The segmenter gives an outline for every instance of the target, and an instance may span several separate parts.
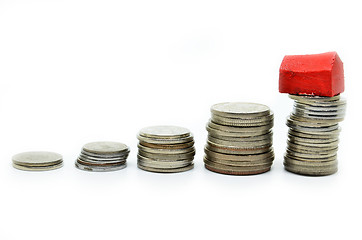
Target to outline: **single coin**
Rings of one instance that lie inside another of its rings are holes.
[[[182,127],[165,125],[163,126],[154,126],[143,128],[139,133],[140,136],[148,138],[173,139],[178,138],[184,138],[190,136],[190,131],[187,129]]]
[[[213,105],[211,108],[211,112],[216,115],[228,117],[234,117],[239,116],[247,119],[248,118],[262,117],[270,114],[270,110],[268,106],[260,104],[255,103],[235,102],[224,102],[226,103],[221,103]]]
[[[207,126],[211,128],[216,129],[222,131],[233,133],[237,133],[242,132],[240,133],[252,132],[269,131],[273,126],[273,124],[264,125],[252,127],[246,127],[228,126],[222,125],[209,121]]]
[[[124,158],[128,157],[129,153],[129,151],[123,153],[111,154],[100,154],[92,153],[82,150],[81,153],[81,155],[88,157],[90,157],[100,159],[100,158],[107,159],[111,160],[117,158]]]
[[[218,124],[228,126],[248,127],[253,127],[257,126],[268,125],[273,124],[273,114],[271,114],[266,118],[245,119],[235,118],[231,118],[223,117],[213,114],[210,120],[211,121]]]
[[[83,151],[94,154],[105,154],[109,155],[116,154],[121,154],[125,152],[129,152],[129,150],[128,146],[122,143],[114,142],[103,141],[101,142],[94,142],[88,143],[83,146]]]
[[[190,136],[177,138],[172,139],[172,138],[167,139],[165,138],[156,138],[144,137],[140,135],[137,135],[138,140],[140,141],[149,143],[154,144],[164,144],[168,145],[173,144],[181,144],[188,143],[192,141],[193,141],[193,137],[191,133]]]
[[[320,138],[322,139],[314,138],[307,138],[295,136],[288,133],[288,139],[293,142],[304,145],[312,145],[316,144],[318,147],[319,143],[321,146],[327,144],[333,144],[338,145],[338,138]]]
[[[190,170],[194,168],[194,164],[192,163],[188,166],[179,168],[167,169],[159,168],[147,167],[142,165],[138,163],[137,165],[138,167],[139,168],[146,171],[160,173],[175,173],[184,172]]]
[[[121,164],[113,166],[96,166],[84,165],[76,161],[75,164],[76,167],[81,170],[96,172],[102,172],[115,171],[123,169],[128,165],[126,164]]]
[[[139,144],[150,148],[167,149],[181,149],[188,148],[194,146],[194,141],[186,142],[188,143],[174,144],[156,144],[140,141]]]
[[[20,170],[31,171],[41,171],[54,170],[62,167],[63,166],[63,162],[57,164],[51,165],[36,166],[32,165],[27,165],[29,166],[24,165],[20,165],[13,162],[13,167]]]
[[[340,100],[340,95],[338,95],[331,97],[311,96],[313,95],[295,95],[289,94],[289,97],[294,100],[300,101],[315,102],[315,101],[320,102],[327,102],[336,101]]]
[[[39,166],[39,167],[44,166],[58,165],[63,162],[62,155],[58,154],[59,153],[40,151],[35,151],[31,152],[25,152],[14,155],[12,158],[13,163],[19,165],[26,166],[30,166],[34,167]]]

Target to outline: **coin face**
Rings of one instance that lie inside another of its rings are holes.
[[[62,155],[58,154],[59,153],[40,151],[36,151],[32,152],[27,152],[21,153],[14,155],[12,159],[15,164],[26,166],[47,166],[51,165],[58,164],[63,161],[62,160]]]
[[[109,154],[122,153],[130,150],[128,148],[126,144],[115,142],[111,142],[105,141],[103,142],[94,142],[88,143],[83,146],[83,150],[84,150],[90,153],[101,154]]]
[[[166,126],[153,126],[144,128],[140,131],[139,135],[144,137],[157,138],[181,138],[190,136],[190,131],[187,129],[182,127],[165,125]]]
[[[245,115],[249,117],[253,117],[269,115],[270,111],[269,107],[265,105],[255,103],[235,102],[224,102],[226,103],[221,103],[213,105],[211,108],[211,112],[217,115],[224,116],[230,116],[232,117],[236,115]]]

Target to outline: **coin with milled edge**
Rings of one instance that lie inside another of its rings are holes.
[[[222,103],[216,104],[211,107],[211,111],[212,113],[220,116],[228,117],[235,117],[238,115],[240,115],[246,118],[252,118],[265,116],[270,114],[270,108],[264,105],[255,103],[235,102],[224,102],[226,103]]]
[[[153,126],[144,128],[140,131],[139,135],[144,137],[155,138],[167,139],[182,138],[190,136],[190,132],[188,129],[181,127],[164,125],[166,126]]]
[[[138,167],[143,170],[151,172],[162,173],[176,173],[188,171],[194,168],[194,164],[193,163],[185,167],[169,169],[170,168],[163,168],[147,167],[142,165],[138,163]]]

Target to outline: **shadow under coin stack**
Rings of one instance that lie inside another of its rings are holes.
[[[130,151],[127,145],[121,143],[115,142],[93,142],[87,144],[83,146],[82,150],[78,158],[75,163],[76,167],[82,170],[90,171],[99,172],[113,171],[122,169],[126,167],[126,160],[128,156]]]
[[[194,142],[193,137],[189,130],[185,128],[174,126],[153,126],[151,127],[143,128],[139,133],[137,137],[139,141],[138,148],[138,166],[140,169],[152,172],[165,173],[173,173],[186,171],[192,169],[194,166],[193,161],[195,153]]]
[[[274,154],[272,144],[272,140],[273,114],[267,106],[261,104],[251,103],[233,102],[235,103],[222,103],[211,106],[212,117],[207,125],[208,139],[205,149],[204,163],[206,168],[210,170],[218,173],[234,175],[247,175],[264,173],[270,170],[274,158]]]
[[[337,162],[338,141],[340,130],[338,123],[344,119],[346,104],[345,100],[341,99],[339,95],[332,97],[304,96],[290,95],[288,96],[295,101],[294,110],[287,120],[287,126],[289,127],[287,147],[284,163],[285,169],[291,172],[306,175],[318,176],[334,174],[338,169]]]

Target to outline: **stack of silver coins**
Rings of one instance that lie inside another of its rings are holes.
[[[84,145],[78,158],[75,163],[76,167],[82,170],[98,172],[113,171],[122,169],[126,167],[126,160],[128,156],[130,151],[127,145],[122,143],[114,142],[92,142]]]
[[[272,144],[272,140],[273,114],[267,106],[261,104],[251,103],[233,102],[235,103],[222,103],[211,106],[212,116],[207,125],[208,137],[207,143],[204,150],[205,154],[204,159],[205,167],[210,170],[218,173],[234,175],[247,175],[263,173],[269,171],[272,165],[274,158],[274,154]]]
[[[21,170],[34,171],[41,171],[57,169],[63,166],[63,160],[62,155],[58,154],[59,153],[49,152],[39,151],[37,152],[28,152],[20,153],[16,155],[14,155],[12,159],[14,167]]]
[[[139,141],[138,148],[138,168],[148,171],[162,173],[173,173],[186,171],[192,169],[194,165],[193,161],[195,153],[194,142],[193,136],[189,130],[185,128],[174,126],[153,126],[144,128],[140,131],[137,137]]]
[[[284,163],[285,169],[291,172],[304,175],[317,176],[329,175],[334,173],[338,170],[337,161],[338,139],[340,131],[339,123],[344,119],[346,108],[346,101],[338,95],[333,97],[304,96],[290,95],[288,96],[295,101],[293,111],[287,120],[287,126],[289,127],[287,147],[286,153],[284,159]]]

